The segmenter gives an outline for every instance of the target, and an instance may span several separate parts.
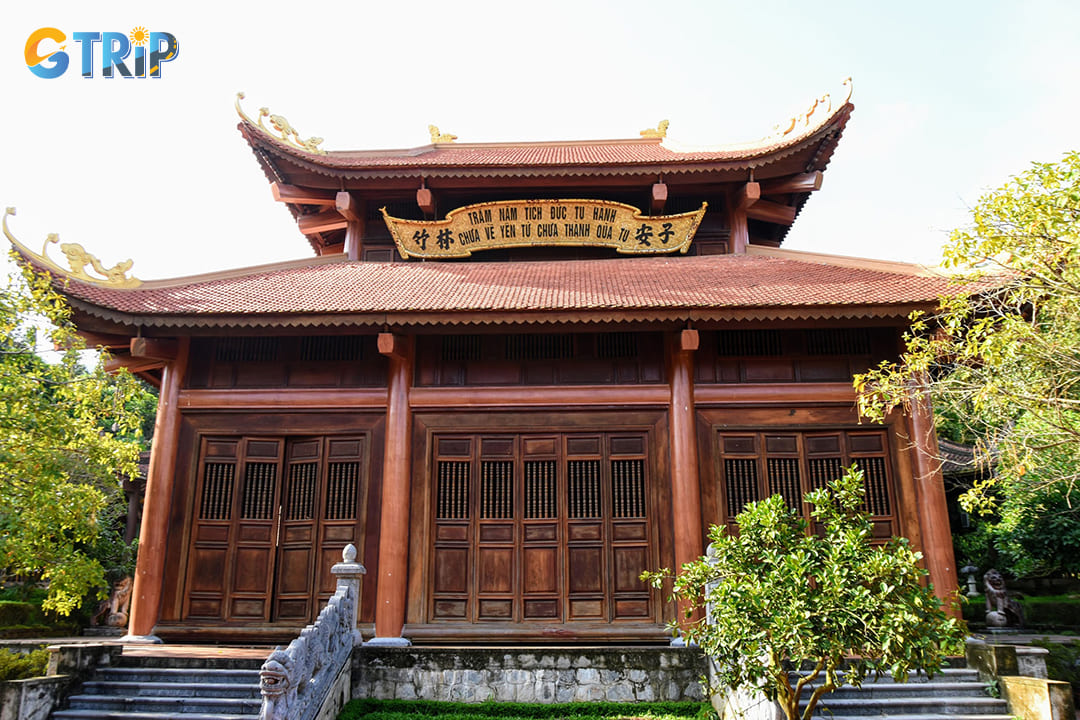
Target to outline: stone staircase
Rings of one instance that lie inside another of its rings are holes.
[[[876,680],[869,679],[858,689],[846,685],[824,697],[815,710],[814,716],[835,720],[865,720],[869,717],[886,717],[892,720],[1010,720],[1005,701],[989,695],[985,684],[979,680],[977,672],[973,669],[961,668],[947,668],[930,680],[923,676],[912,676],[907,683],[897,683],[887,676]]]
[[[88,681],[84,682],[80,692],[69,697],[65,709],[54,711],[51,717],[57,720],[76,720],[138,718],[146,720],[172,718],[187,720],[236,720],[258,716],[261,705],[259,670],[262,660],[247,658],[143,657],[120,656],[115,666],[99,668]]]

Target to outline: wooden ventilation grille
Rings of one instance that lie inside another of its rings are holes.
[[[203,490],[200,507],[200,519],[207,520],[229,520],[231,516],[231,510],[235,468],[233,463],[209,463],[205,463]]]
[[[871,516],[887,516],[891,514],[888,491],[885,464],[885,459],[881,457],[858,458],[857,464],[864,472],[864,484],[865,492],[864,507]]]
[[[767,467],[769,494],[780,494],[789,508],[800,510],[802,501],[799,474],[799,458],[767,458]]]
[[[314,518],[314,499],[318,474],[318,462],[306,462],[304,463],[295,463],[289,466],[285,492],[286,505],[284,515],[284,520],[309,520]]]
[[[808,355],[834,355],[845,356],[870,354],[871,348],[870,336],[867,330],[860,329],[824,329],[806,331],[806,347]]]
[[[272,518],[274,514],[274,505],[277,475],[277,464],[271,463],[248,462],[246,466],[241,507],[241,518],[253,520],[267,520]]]
[[[441,356],[443,361],[450,362],[464,362],[479,361],[482,356],[482,337],[475,335],[462,335],[460,336],[446,336],[442,338]]]
[[[329,463],[327,470],[327,495],[325,515],[326,520],[340,520],[356,518],[357,489],[360,476],[360,464],[354,461]]]
[[[774,330],[731,330],[718,332],[718,355],[722,357],[761,356],[782,356],[781,332]]]
[[[513,461],[481,461],[481,519],[509,519],[513,518],[514,499],[513,486]]]
[[[279,356],[280,343],[278,338],[250,337],[252,338],[228,338],[219,340],[216,349],[216,361],[221,362],[269,362],[276,361]]]
[[[574,337],[569,335],[521,335],[519,336],[507,336],[506,341],[506,359],[519,361],[526,360],[556,360],[571,359],[574,355]]]
[[[359,336],[318,336],[316,337],[305,337],[301,340],[300,349],[300,360],[307,362],[351,362],[363,360],[363,339]]]
[[[724,458],[724,470],[727,493],[728,517],[732,519],[744,509],[746,505],[759,500],[759,496],[756,459],[747,458]]]
[[[830,482],[840,477],[844,474],[843,460],[839,457],[820,457],[818,458],[809,458],[808,463],[811,489],[819,489],[824,487]]]
[[[437,520],[469,519],[469,463],[465,461],[439,461],[437,468],[437,491],[436,508]]]
[[[621,332],[617,333],[606,333],[598,335],[597,344],[598,357],[602,359],[617,359],[634,358],[639,356],[638,335],[631,333]]]
[[[556,462],[552,460],[533,460],[523,462],[524,469],[525,519],[550,519],[557,517],[557,491]]]
[[[569,460],[568,465],[568,492],[569,518],[574,519],[598,518],[602,515],[600,476],[600,460]]]
[[[643,459],[611,460],[612,478],[612,488],[613,518],[645,518],[645,464]]]

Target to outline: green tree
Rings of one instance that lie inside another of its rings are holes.
[[[937,312],[915,316],[902,358],[856,378],[861,413],[876,420],[908,402],[911,392],[927,392],[955,439],[974,441],[981,460],[992,465],[995,470],[962,498],[967,510],[985,513],[995,509],[1001,516],[994,529],[995,544],[1019,574],[1053,570],[1052,555],[1065,549],[1053,547],[1054,537],[1080,538],[1080,497],[1075,493],[1080,476],[1080,153],[1070,152],[1058,163],[1037,164],[983,197],[972,212],[971,226],[953,232],[944,250],[945,265],[955,270],[966,291],[943,299]],[[1051,545],[1031,555],[1044,542]]]
[[[748,506],[736,519],[738,534],[728,534],[722,526],[711,527],[709,556],[685,565],[673,581],[674,596],[706,611],[701,620],[684,627],[687,639],[699,645],[714,661],[716,684],[731,691],[759,691],[780,705],[789,720],[800,718],[799,703],[806,696],[801,718],[809,719],[823,696],[845,682],[858,686],[868,674],[889,671],[901,682],[913,671],[938,672],[946,655],[963,652],[963,624],[946,616],[931,588],[921,584],[927,573],[919,565],[921,555],[910,548],[906,539],[895,538],[884,546],[872,546],[872,525],[863,509],[864,477],[853,467],[845,476],[806,496],[820,533],[808,533],[808,523],[778,495]],[[659,588],[668,571],[646,575]]]
[[[101,563],[92,555],[104,532],[116,530],[106,526],[108,500],[118,492],[121,475],[134,476],[137,471],[140,415],[132,411],[146,391],[129,373],[107,374],[101,356],[90,369],[83,364],[83,344],[70,320],[70,310],[48,280],[25,269],[9,276],[0,293],[0,567],[10,576],[39,578],[49,585],[44,607],[68,615],[89,591],[107,585]]]

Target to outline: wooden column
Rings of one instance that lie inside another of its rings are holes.
[[[761,194],[760,185],[755,182],[748,182],[733,193],[729,198],[730,252],[734,254],[742,254],[746,252],[746,248],[749,243],[748,226],[748,208],[755,204],[760,198]]]
[[[356,199],[349,191],[341,191],[336,194],[335,201],[335,209],[347,220],[345,244],[345,253],[349,261],[361,260],[363,240],[365,233],[366,207],[364,202]]]
[[[401,636],[406,614],[411,475],[411,412],[409,401],[413,359],[411,338],[382,332],[378,337],[378,348],[390,361],[381,508],[375,617],[375,637],[367,643],[373,645],[409,645],[409,641]]]
[[[164,571],[169,512],[173,490],[180,429],[179,395],[187,367],[190,343],[188,338],[182,338],[176,343],[176,356],[165,364],[159,397],[147,479],[137,561],[132,593],[128,631],[125,642],[161,642],[152,633],[159,617]]]
[[[685,563],[694,561],[705,553],[702,528],[694,395],[694,369],[693,354],[700,344],[697,330],[686,329],[671,337],[669,356],[669,378],[671,389],[669,412],[669,423],[671,466],[671,499],[673,512],[675,564],[677,570]],[[681,623],[686,621],[686,604],[680,603],[677,617]],[[689,621],[697,620],[700,615],[694,615]]]
[[[913,455],[912,464],[916,489],[919,522],[922,534],[924,559],[936,596],[942,600],[947,611],[952,617],[960,618],[959,608],[954,605],[957,598],[958,583],[940,459],[940,455],[931,407],[925,392],[913,389],[909,422]]]

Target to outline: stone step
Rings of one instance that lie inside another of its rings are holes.
[[[101,711],[95,710],[63,710],[54,712],[51,717],[61,720],[176,720],[177,715],[173,712],[161,713]],[[240,715],[232,714],[185,713],[182,720],[249,720],[254,715],[248,714]]]
[[[860,688],[845,685],[827,694],[825,698],[864,698],[869,699],[889,697],[920,697],[929,695],[934,696],[963,696],[986,697],[986,684],[976,681],[940,681],[916,683],[901,683],[889,681],[890,682],[864,682]],[[803,691],[808,694],[813,686]]]
[[[97,679],[83,683],[83,695],[124,696],[191,697],[212,698],[261,698],[259,682],[251,683],[221,682],[168,682],[136,680],[122,681]]]
[[[95,673],[94,680],[125,682],[208,683],[234,684],[259,684],[259,670],[237,669],[222,669],[174,667],[157,666],[159,667],[119,667],[101,668]]]
[[[885,715],[891,718],[900,715],[924,715],[931,714],[951,716],[973,714],[996,715],[1007,715],[1007,706],[1004,700],[985,696],[937,696],[929,694],[925,697],[862,698],[858,697],[834,698],[826,697],[821,700],[815,710],[814,716],[826,716],[830,718],[843,715],[854,716]]]
[[[144,713],[160,713],[186,716],[194,713],[241,716],[257,716],[261,707],[261,699],[168,697],[150,696],[124,697],[107,695],[80,694],[69,697],[68,710],[93,710],[105,712]]]
[[[121,655],[118,659],[115,667],[156,668],[184,668],[230,670],[253,670],[257,672],[266,658],[220,657],[153,656]],[[271,653],[273,649],[269,647],[266,651],[267,658]]]

